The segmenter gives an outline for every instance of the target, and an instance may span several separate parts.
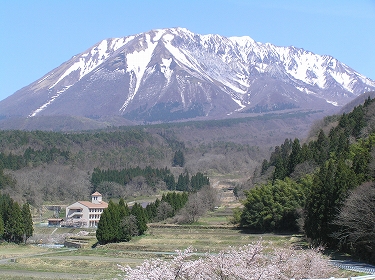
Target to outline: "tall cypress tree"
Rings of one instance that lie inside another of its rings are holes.
[[[131,238],[131,231],[130,233],[131,224],[130,224],[132,220],[130,218],[129,220],[130,212],[128,205],[125,202],[123,198],[120,198],[118,206],[119,216],[120,221],[119,223],[117,240],[121,242],[124,241],[129,241]]]
[[[323,130],[320,130],[317,141],[312,143],[313,147],[313,151],[315,162],[317,162],[319,164],[323,164],[329,157],[329,140],[324,133]]]
[[[111,200],[110,199],[107,210],[108,208],[109,224],[108,222],[109,230],[110,242],[117,242],[118,240],[120,229],[120,215],[119,206],[116,204]]]
[[[172,165],[174,166],[178,166],[183,167],[185,162],[184,156],[182,151],[180,150],[179,150],[175,152],[173,159]]]
[[[21,214],[21,210],[18,203],[16,202],[11,202],[10,208],[9,208],[4,221],[4,239],[10,242],[20,243],[23,239],[23,222]]]
[[[21,212],[23,227],[23,240],[26,244],[26,240],[33,234],[33,225],[32,218],[29,205],[30,204],[27,203],[23,204]]]
[[[128,206],[125,202],[123,198],[120,198],[119,203],[119,211],[120,219],[124,218],[124,217],[129,215],[130,211]]]
[[[99,243],[101,244],[105,244],[111,242],[110,235],[109,230],[110,232],[110,227],[109,222],[110,224],[108,208],[106,209],[104,209],[100,217],[96,232],[96,237]]]
[[[4,224],[2,216],[0,214],[0,239],[2,239],[4,232]]]
[[[290,156],[289,154],[288,169],[288,175],[289,175],[294,172],[294,170],[297,164],[301,163],[301,148],[300,144],[299,139],[296,138],[293,142],[292,146],[292,150]]]
[[[281,156],[278,156],[275,161],[275,170],[273,176],[273,182],[274,182],[279,179],[279,180],[283,180],[286,176],[287,173],[286,166],[285,162]]]
[[[356,176],[352,170],[341,160],[337,163],[330,159],[327,163],[322,165],[319,172],[314,177],[314,183],[311,187],[307,200],[305,208],[306,213],[304,226],[306,235],[316,243],[322,243],[328,245],[332,245],[334,241],[331,236],[335,229],[333,222],[349,190],[353,188],[357,185],[356,180]]]
[[[138,234],[141,235],[147,230],[147,220],[145,211],[139,203],[135,203],[131,209],[130,214],[134,215],[135,216],[137,220]]]

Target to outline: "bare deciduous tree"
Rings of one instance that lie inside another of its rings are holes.
[[[197,221],[207,210],[213,210],[216,205],[218,201],[218,196],[217,191],[213,188],[209,186],[204,186],[199,192],[190,194],[188,201],[184,207],[176,217],[178,223],[193,223]]]
[[[340,226],[340,230],[335,233],[334,236],[339,239],[341,243],[344,247],[351,248],[363,258],[375,260],[375,182],[367,182],[353,190],[345,201],[343,206],[335,222],[336,225]]]
[[[25,200],[35,206],[40,205],[45,201],[69,201],[86,199],[90,191],[90,178],[88,173],[77,168],[72,168],[71,166],[54,164],[50,164],[46,165],[42,165],[35,168],[26,168],[19,170],[9,172],[17,182],[15,189],[4,190],[5,193],[10,192],[12,196],[19,196],[18,200],[20,201]]]
[[[200,195],[199,197],[199,193],[194,193],[189,195],[189,199],[184,208],[182,208],[179,214],[176,218],[178,223],[193,223],[197,221],[199,217],[203,215],[205,211],[205,206],[202,201]]]
[[[173,211],[173,210],[172,206],[168,203],[164,201],[162,201],[158,207],[157,210],[157,214],[155,218],[155,221],[162,221],[166,219],[172,215]]]
[[[199,192],[199,196],[202,202],[206,209],[207,210],[213,211],[215,207],[218,203],[218,193],[216,189],[207,185],[207,186],[202,187],[202,188]]]
[[[138,230],[137,223],[137,219],[133,214],[126,216],[121,220],[121,223],[120,227],[123,232],[122,234],[124,235],[128,235],[128,239],[129,241],[132,236],[137,236],[139,232]]]

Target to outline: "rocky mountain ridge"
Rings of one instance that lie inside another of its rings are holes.
[[[35,82],[17,92],[0,102],[0,114],[3,119],[15,117],[29,118],[47,116],[77,116],[96,119],[106,116],[120,116],[135,123],[148,122],[162,122],[189,119],[218,119],[245,113],[259,113],[289,109],[302,109],[325,110],[329,113],[344,105],[363,93],[375,89],[375,81],[370,80],[334,58],[326,55],[321,56],[296,47],[280,47],[267,43],[263,44],[248,37],[225,37],[218,35],[203,35],[195,34],[184,28],[171,28],[154,30],[130,36],[103,40],[84,52],[73,57]]]

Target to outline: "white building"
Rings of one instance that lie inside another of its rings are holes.
[[[102,201],[102,195],[98,192],[96,192],[91,195],[92,198],[91,202],[87,201],[79,201],[72,204],[66,207],[66,216],[65,225],[67,226],[86,227],[97,227],[101,215],[104,209],[108,208],[108,203]]]

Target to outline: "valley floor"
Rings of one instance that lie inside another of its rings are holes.
[[[125,243],[108,244],[104,246],[74,250],[68,249],[53,249],[43,248],[33,245],[17,245],[4,244],[0,245],[0,255],[2,259],[0,263],[0,278],[17,279],[112,279],[120,274],[116,264],[134,266],[139,265],[146,259],[154,257],[168,259],[178,250],[185,249],[190,246],[195,247],[197,255],[209,252],[214,253],[226,249],[230,246],[241,246],[261,239],[265,242],[269,242],[278,246],[298,242],[301,237],[289,235],[274,235],[270,234],[258,235],[247,234],[237,229],[220,226],[192,226],[188,227],[180,226],[157,226],[151,225],[145,236],[135,238],[129,242]]]

